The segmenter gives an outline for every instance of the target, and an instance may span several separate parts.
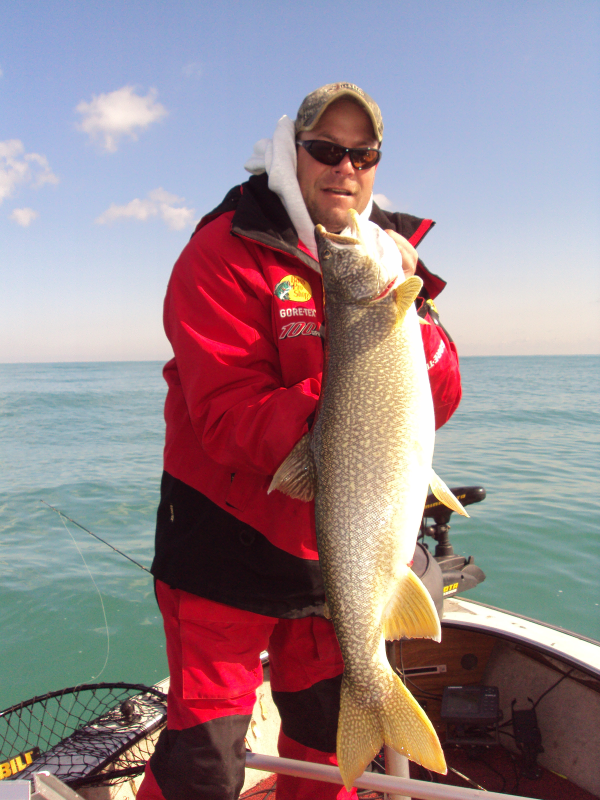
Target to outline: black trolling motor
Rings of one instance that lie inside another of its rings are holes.
[[[453,511],[438,500],[434,495],[429,494],[426,501],[419,538],[425,546],[424,539],[426,535],[436,540],[434,558],[440,566],[444,579],[444,597],[469,590],[485,580],[485,574],[474,562],[473,555],[467,558],[455,554],[448,535],[450,528],[449,521]],[[465,506],[483,501],[487,495],[484,488],[480,486],[451,488],[456,498]],[[433,519],[433,524],[427,526],[426,519]]]
[[[421,579],[429,591],[440,613],[444,598],[470,590],[485,580],[485,573],[475,564],[472,556],[466,558],[455,553],[449,538],[449,521],[453,511],[436,498],[432,493],[427,497],[416,548],[412,568]],[[452,488],[451,490],[464,506],[479,502],[486,498],[485,488],[478,486]],[[425,541],[426,536],[436,540],[435,550],[432,556]],[[428,520],[432,520],[432,524],[428,524]]]

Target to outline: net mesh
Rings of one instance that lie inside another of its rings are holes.
[[[0,712],[0,779],[23,779],[34,772],[46,769],[72,788],[81,786],[119,783],[142,772],[159,733],[166,723],[166,695],[157,689],[137,684],[117,683],[98,683],[81,685],[30,699]]]

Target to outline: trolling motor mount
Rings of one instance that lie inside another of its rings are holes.
[[[449,521],[453,511],[436,498],[434,494],[428,494],[426,501],[419,537],[420,542],[427,548],[424,540],[426,535],[436,540],[436,544],[434,556],[442,571],[444,587],[443,592],[444,597],[463,592],[475,587],[485,579],[485,573],[475,564],[472,555],[467,558],[455,554],[448,535],[450,528]],[[482,486],[454,487],[450,490],[464,506],[483,501],[486,496],[486,491]],[[433,524],[426,525],[427,518],[433,519]]]

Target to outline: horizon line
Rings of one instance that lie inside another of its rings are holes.
[[[95,364],[156,363],[165,364],[174,357],[167,359],[162,358],[134,359],[110,359],[88,360],[56,360],[34,361],[0,361],[0,366],[9,366],[69,364]],[[475,358],[561,358],[597,357],[600,356],[600,352],[596,353],[537,353],[515,354],[482,354],[460,355],[460,360]]]

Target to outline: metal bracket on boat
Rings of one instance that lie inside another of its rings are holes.
[[[10,780],[3,779],[0,783],[0,800],[30,800],[30,781],[22,779]]]
[[[32,795],[31,800],[83,800],[82,796],[76,792],[53,775],[47,772],[34,773],[34,787],[35,791]]]
[[[82,796],[73,790],[49,772],[40,772],[33,775],[34,787],[34,794],[31,793],[31,780],[20,779],[0,782],[0,800],[83,800]]]

